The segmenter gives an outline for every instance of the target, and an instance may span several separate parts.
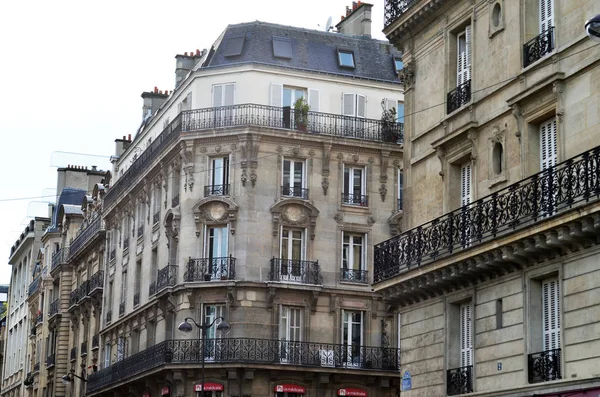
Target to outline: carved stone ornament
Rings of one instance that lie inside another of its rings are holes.
[[[444,175],[444,159],[446,154],[444,150],[441,146],[440,146],[436,148],[436,155],[440,163],[440,169],[439,174],[443,179]]]
[[[196,225],[196,233],[198,237],[204,225],[220,224],[227,223],[231,234],[235,234],[235,228],[237,219],[238,205],[230,199],[226,197],[213,197],[215,196],[202,199],[193,206],[192,210],[194,217],[194,221]]]
[[[386,184],[384,183],[380,185],[379,191],[381,198],[382,202],[385,202],[385,199],[387,192]]]
[[[304,208],[298,205],[288,205],[282,212],[282,219],[286,224],[293,225],[302,224],[306,222],[308,216]]]
[[[353,161],[356,163],[358,162],[360,157],[358,157],[360,156],[356,154],[352,156]]]
[[[248,179],[247,170],[245,169],[243,169],[241,175],[241,182],[243,187],[245,187]]]
[[[343,213],[339,212],[334,215],[334,220],[339,224],[343,222],[344,216],[343,218]]]
[[[323,177],[322,184],[321,183],[322,187],[324,196],[328,195],[327,194],[328,189],[329,185],[329,182],[327,177]]]
[[[369,227],[376,223],[376,219],[372,216],[368,216],[370,217],[367,217],[367,224]]]
[[[270,209],[272,215],[273,231],[273,235],[276,236],[281,225],[285,225],[305,227],[309,229],[310,238],[313,240],[315,236],[316,221],[319,214],[318,209],[308,202],[300,199],[292,198],[280,201],[272,206]]]
[[[250,175],[250,179],[252,187],[254,188],[256,184],[257,180],[257,173],[253,170]]]
[[[401,222],[403,214],[403,210],[400,210],[396,212],[388,219],[388,224],[390,228],[390,233],[392,236],[396,236],[402,232],[401,226]]]
[[[400,82],[404,84],[406,86],[411,86],[414,84],[415,80],[415,75],[413,66],[412,62],[405,64],[403,68],[399,72],[398,70],[398,75]]]

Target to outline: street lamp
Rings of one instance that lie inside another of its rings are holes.
[[[87,382],[87,379],[84,378],[77,375],[72,371],[67,374],[61,377],[62,383],[65,384],[69,384],[73,382],[75,377],[76,378],[77,378],[83,381],[83,382]]]
[[[188,317],[177,327],[181,332],[188,333],[192,332],[193,328],[191,323],[201,330],[202,338],[201,365],[201,375],[202,393],[202,397],[206,397],[205,390],[205,349],[206,331],[212,327],[217,320],[221,320],[217,327],[217,331],[225,331],[230,329],[229,322],[225,321],[224,317],[217,317],[209,324],[204,323],[199,324],[193,319]]]
[[[588,36],[591,40],[595,41],[600,42],[600,14],[599,14],[594,17],[588,20],[585,24],[585,29]]]

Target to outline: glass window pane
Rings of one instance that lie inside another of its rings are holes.
[[[283,102],[282,102],[284,107],[289,106],[290,108],[293,104],[292,103],[292,91],[290,88],[284,87],[283,90]]]
[[[340,66],[347,67],[355,67],[353,54],[352,52],[344,51],[339,51],[339,58]]]

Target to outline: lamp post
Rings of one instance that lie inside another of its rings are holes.
[[[226,322],[224,318],[220,316],[215,318],[209,325],[203,322],[200,324],[193,319],[188,317],[177,327],[181,332],[188,333],[192,332],[193,328],[191,323],[201,330],[202,340],[201,363],[201,373],[202,397],[206,397],[205,390],[205,349],[206,331],[212,327],[217,320],[221,320],[217,327],[217,331],[227,331],[230,327],[229,323]]]
[[[63,384],[69,384],[73,382],[75,377],[76,378],[77,378],[83,381],[83,382],[87,382],[87,379],[84,378],[75,374],[75,373],[71,371],[67,374],[61,377],[61,380]]]
[[[594,17],[588,20],[585,24],[585,29],[588,36],[591,40],[595,41],[600,42],[600,14],[599,14]]]

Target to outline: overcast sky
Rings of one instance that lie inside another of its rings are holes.
[[[114,139],[130,134],[134,134],[141,120],[142,92],[155,88],[173,90],[176,54],[210,47],[227,25],[257,20],[314,29],[324,29],[328,17],[332,15],[335,26],[351,0],[289,0],[169,1],[105,1],[101,2],[32,0],[28,1],[1,1],[0,8],[2,19],[0,26],[0,132],[4,141],[0,163],[5,175],[0,190],[0,257],[7,258],[0,262],[0,283],[10,283],[10,268],[7,264],[10,248],[33,216],[46,216],[48,202],[54,200],[57,167],[71,164],[109,166],[108,157],[114,153]],[[374,37],[383,39],[383,0],[374,1],[372,30]]]

